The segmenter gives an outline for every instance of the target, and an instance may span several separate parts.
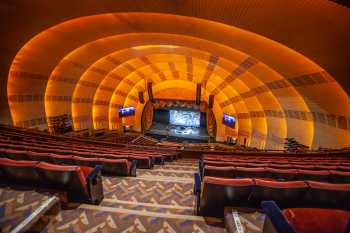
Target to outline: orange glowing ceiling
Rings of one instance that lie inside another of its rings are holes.
[[[212,21],[176,15],[149,13],[110,13],[72,19],[45,30],[30,40],[17,54],[11,66],[8,79],[8,96],[21,96],[8,99],[13,120],[17,126],[29,119],[67,114],[71,116],[76,130],[92,127],[101,128],[118,129],[122,123],[114,109],[118,106],[136,106],[139,116],[144,106],[138,102],[137,95],[139,91],[145,92],[145,82],[153,82],[155,96],[169,92],[194,93],[197,82],[202,84],[202,101],[207,101],[210,94],[215,95],[214,113],[218,123],[223,113],[229,113],[237,116],[238,120],[237,136],[247,137],[250,145],[262,148],[282,148],[284,137],[295,137],[304,144],[314,147],[324,143],[320,141],[320,135],[341,135],[342,139],[332,143],[338,146],[348,145],[350,138],[349,133],[316,120],[315,114],[331,114],[337,117],[350,115],[350,100],[342,88],[329,73],[310,59],[280,43],[254,33],[235,27]],[[218,137],[225,137],[225,126],[218,124]],[[17,101],[28,97],[32,101]]]

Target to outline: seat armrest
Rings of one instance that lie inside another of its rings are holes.
[[[200,191],[195,194],[196,195],[195,202],[196,200],[195,205],[195,214],[199,216],[200,214],[201,216],[200,207],[200,201],[201,195]]]
[[[194,194],[198,194],[196,193],[200,192],[201,186],[201,178],[199,174],[200,173],[194,173]]]
[[[201,159],[198,160],[198,165],[200,177],[203,177],[203,160]]]
[[[281,210],[274,201],[261,201],[261,206],[266,215],[267,216],[265,220],[263,233],[296,233],[296,232],[292,226],[288,221],[284,215]]]
[[[94,169],[88,176],[86,179],[91,203],[95,204],[99,204],[102,200],[104,197],[103,191],[102,176],[102,172],[103,166],[101,165],[97,165]]]
[[[137,164],[137,160],[132,160],[130,174],[130,176],[136,177],[136,172]]]

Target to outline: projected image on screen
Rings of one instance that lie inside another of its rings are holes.
[[[170,110],[170,124],[175,125],[189,126],[198,127],[200,126],[200,112],[192,111],[173,110]]]

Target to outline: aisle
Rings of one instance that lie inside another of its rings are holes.
[[[222,220],[213,218],[205,219],[200,216],[195,216],[195,197],[193,194],[193,173],[197,171],[197,160],[182,159],[174,162],[169,162],[164,165],[156,165],[152,170],[140,169],[137,170],[137,177],[103,177],[104,189],[105,197],[102,203],[98,206],[83,204],[76,209],[63,211],[57,216],[56,221],[51,223],[47,228],[45,232],[109,232],[121,232],[125,233],[132,232],[162,232],[166,233],[179,232],[224,232],[224,225]]]

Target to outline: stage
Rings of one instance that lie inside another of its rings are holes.
[[[145,135],[161,140],[164,139],[170,141],[183,142],[181,141],[194,142],[208,142],[209,138],[209,136],[206,129],[201,127],[181,126],[165,124],[154,122],[153,123],[150,129],[145,132]]]

